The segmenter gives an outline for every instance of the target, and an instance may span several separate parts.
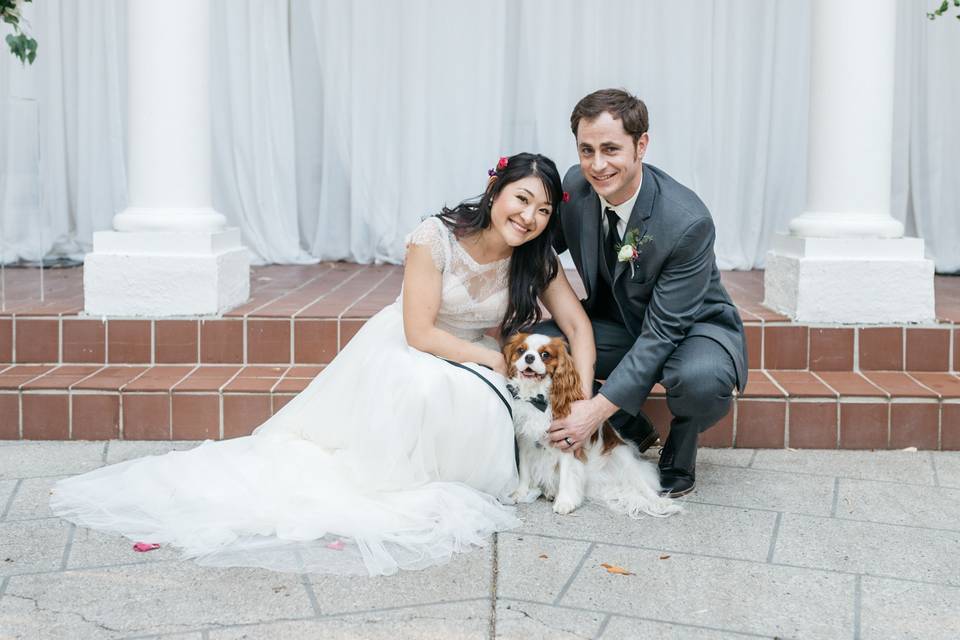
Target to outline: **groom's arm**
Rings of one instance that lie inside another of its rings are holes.
[[[665,362],[689,330],[708,290],[714,262],[715,229],[711,218],[705,217],[695,221],[685,230],[665,264],[657,281],[645,314],[642,331],[631,348],[607,379],[598,393],[633,416],[638,413],[654,384],[659,380]]]

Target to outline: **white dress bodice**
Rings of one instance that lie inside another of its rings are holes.
[[[435,265],[442,273],[441,297],[436,326],[460,338],[472,341],[481,341],[486,330],[499,324],[506,310],[508,299],[509,258],[482,264],[477,262],[460,243],[454,234],[436,217],[430,217],[423,221],[407,238],[407,243],[429,247]],[[403,292],[396,303],[401,304]]]

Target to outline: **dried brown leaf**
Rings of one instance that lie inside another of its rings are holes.
[[[634,573],[627,570],[622,567],[605,563],[601,563],[600,566],[604,568],[608,573],[620,575],[635,575]]]

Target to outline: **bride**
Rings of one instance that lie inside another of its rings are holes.
[[[393,574],[399,569],[416,569],[448,561],[453,553],[484,544],[489,534],[519,525],[512,511],[497,500],[513,492],[517,482],[510,397],[505,388],[506,365],[495,341],[484,333],[494,326],[505,336],[540,319],[539,299],[568,338],[583,381],[592,381],[595,353],[591,326],[551,247],[563,194],[556,165],[545,156],[523,153],[499,161],[479,202],[464,202],[422,222],[408,238],[402,294],[398,300],[371,318],[327,368],[308,387],[249,436],[223,441],[206,441],[196,448],[123,462],[56,483],[50,500],[54,513],[81,526],[119,533],[131,539],[175,545],[202,564],[216,566],[251,566],[299,572]]]

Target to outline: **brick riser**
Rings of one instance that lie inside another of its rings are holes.
[[[0,318],[0,363],[45,364],[221,364],[317,365],[328,364],[370,316],[296,317],[278,318],[244,317],[203,320],[98,320],[65,316],[57,318],[17,317]],[[902,371],[960,371],[960,329],[948,322],[934,327],[812,327],[791,323],[745,323],[751,369],[793,369],[817,371],[891,370]],[[384,306],[370,303],[370,313]]]
[[[308,385],[322,367],[205,366],[107,367],[70,365],[61,367],[13,366],[0,372],[0,439],[217,439],[246,435]],[[815,374],[803,371],[756,371],[751,372],[749,385],[728,416],[701,437],[701,445],[712,447],[862,449],[960,449],[960,377],[949,373],[845,372]],[[664,434],[671,418],[663,389],[658,386],[644,408]]]

